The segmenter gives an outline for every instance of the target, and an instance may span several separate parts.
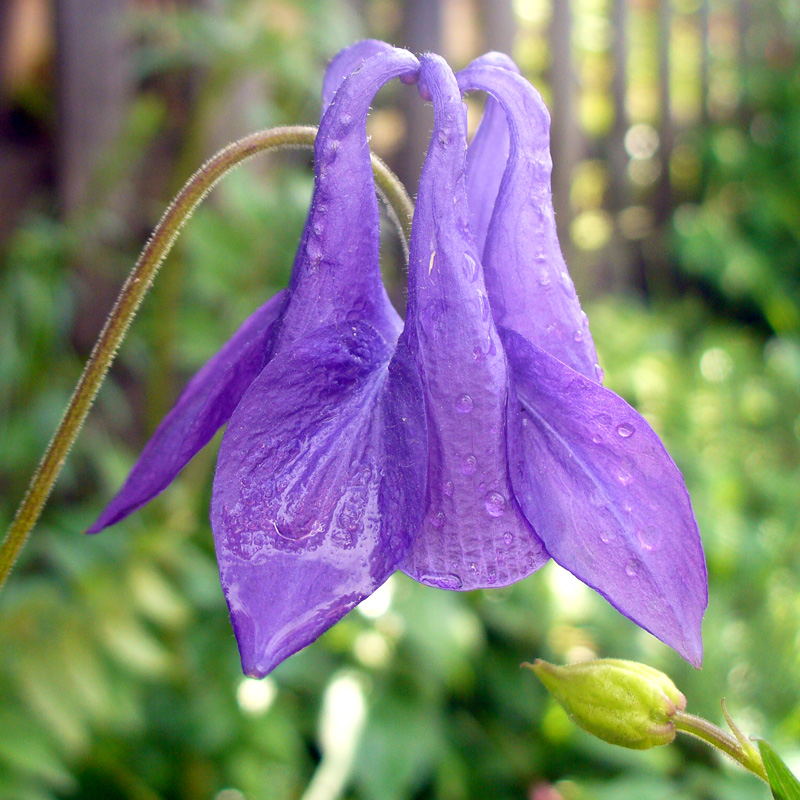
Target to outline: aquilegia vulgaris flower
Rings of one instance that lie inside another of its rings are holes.
[[[128,515],[165,488],[191,457],[226,423],[214,482],[211,515],[221,579],[246,674],[261,676],[317,637],[399,569],[428,586],[461,590],[507,585],[532,573],[551,557],[695,665],[702,659],[701,620],[707,602],[706,573],[700,540],[682,477],[648,423],[619,397],[602,386],[594,345],[558,245],[550,192],[549,117],[540,97],[503,55],[486,54],[456,76],[438,55],[416,56],[371,40],[345,50],[330,65],[323,90],[324,111],[315,146],[315,189],[289,286],[254,313],[188,386],[148,444],[123,487],[91,529],[94,533]],[[365,128],[371,99],[384,83],[398,76],[434,104],[435,124],[419,187],[410,245],[406,322],[393,310],[381,281],[378,256],[379,217]],[[489,95],[482,125],[468,149],[463,93],[477,89]]]

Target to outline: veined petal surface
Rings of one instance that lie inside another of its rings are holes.
[[[212,499],[212,522],[222,583],[246,673],[262,677],[288,656],[310,643],[388,578],[407,553],[424,511],[426,424],[419,379],[405,347],[395,348],[401,324],[383,289],[378,262],[378,212],[366,135],[366,115],[375,92],[390,78],[415,74],[419,63],[410,53],[394,49],[377,53],[342,82],[323,117],[315,146],[315,188],[311,210],[289,288],[289,297],[271,361],[251,385],[231,419],[221,445]]]
[[[434,99],[435,123],[428,154],[421,178],[412,231],[409,274],[409,301],[402,343],[407,343],[421,376],[428,426],[428,481],[425,518],[402,570],[422,583],[448,589],[468,589],[507,585],[531,573],[548,559],[542,545],[521,513],[512,492],[507,467],[504,432],[508,377],[500,340],[492,320],[479,260],[469,229],[467,200],[464,179],[466,140],[466,114],[454,76],[440,57],[426,54],[422,59],[420,90]]]
[[[478,253],[482,257],[489,224],[509,155],[509,132],[505,113],[499,103],[490,94],[486,99],[483,116],[467,152],[466,173],[466,183],[470,215],[470,222]],[[489,52],[472,62],[473,65],[488,64],[518,72],[518,67],[510,57],[501,53]]]
[[[559,246],[552,202],[550,178],[552,163],[549,151],[549,114],[539,94],[530,83],[511,70],[477,61],[458,74],[461,91],[482,90],[495,97],[505,112],[510,135],[510,146],[507,164],[493,209],[483,253],[485,279],[494,318],[498,325],[514,330],[585,376],[599,382],[601,373],[586,316],[582,311]]]
[[[371,101],[378,90],[392,78],[413,75],[419,70],[419,61],[408,51],[393,48],[373,55],[357,70],[344,79],[322,118],[315,144],[315,186],[309,215],[295,262],[289,286],[290,301],[284,313],[276,344],[277,351],[323,325],[338,324],[351,318],[368,320],[388,342],[395,341],[402,327],[402,322],[390,302],[381,278],[379,259],[379,211],[366,132],[366,121]]]
[[[358,69],[371,57],[380,53],[388,54],[395,48],[383,41],[372,39],[365,39],[339,51],[329,63],[323,80],[322,97],[322,111],[323,115],[345,78]]]
[[[246,674],[262,677],[288,656],[310,643],[387,579],[407,553],[422,516],[425,480],[425,421],[418,378],[402,348],[389,364],[393,349],[372,326],[361,321],[319,329],[276,356],[252,384],[229,423],[222,442],[214,484],[211,516],[222,583]]]
[[[583,376],[515,332],[500,329],[512,376],[512,398],[509,404],[508,445],[514,491],[522,509],[557,562],[609,600],[618,610],[677,651],[697,667],[702,659],[701,620],[707,604],[707,574],[698,530],[682,475],[645,419],[617,395]]]
[[[267,360],[276,322],[286,301],[286,292],[282,290],[249,317],[226,344],[195,376],[183,391],[174,407],[160,424],[142,452],[124,485],[87,532],[96,533],[122,519],[148,502],[167,487],[186,464],[214,435],[219,428],[227,422],[252,380],[259,374]]]

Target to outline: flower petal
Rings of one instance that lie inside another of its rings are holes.
[[[515,332],[500,329],[512,372],[512,399],[509,404],[508,444],[514,491],[526,515],[556,561],[609,600],[612,605],[698,666],[702,659],[701,620],[707,604],[707,573],[700,539],[683,478],[649,424],[619,396],[574,371]]]
[[[382,41],[373,39],[367,39],[358,42],[338,52],[333,58],[329,64],[324,77],[322,92],[322,110],[324,114],[344,79],[362,66],[366,60],[379,53],[388,53],[393,50],[392,46]]]
[[[530,83],[510,70],[481,63],[475,63],[458,74],[461,91],[484,90],[496,98],[505,111],[510,133],[510,149],[507,165],[494,207],[483,254],[486,284],[496,324],[517,332],[590,379],[599,381],[602,377],[586,317],[582,311],[559,246],[550,186],[551,160],[549,152],[549,115],[539,94]]]
[[[96,533],[122,519],[148,502],[166,488],[185,465],[213,436],[220,427],[227,422],[248,386],[263,368],[269,352],[268,344],[273,334],[277,320],[286,300],[285,291],[281,291],[249,317],[226,344],[193,378],[182,393],[175,406],[161,423],[145,447],[122,488],[87,532]]]
[[[490,95],[486,99],[484,111],[480,124],[467,151],[466,182],[470,213],[470,222],[478,253],[482,256],[490,220],[508,158],[509,148],[509,135],[505,112],[496,100]],[[512,59],[503,53],[489,52],[472,62],[472,64],[491,64],[518,73],[519,69]]]
[[[391,52],[379,54],[370,66],[345,81],[322,121],[315,147],[316,180],[314,197],[295,264],[290,286],[257,311],[191,382],[153,436],[119,493],[87,532],[94,533],[122,519],[161,492],[228,419],[247,388],[275,352],[322,325],[340,322],[350,317],[370,320],[389,341],[395,340],[402,325],[384,290],[379,267],[379,218],[366,135],[366,116],[373,95],[386,80],[418,70],[418,61],[407,51],[390,48]]]
[[[425,423],[418,377],[403,350],[388,365],[393,347],[370,325],[359,321],[318,330],[275,357],[255,380],[232,417],[222,441],[214,484],[211,516],[223,589],[229,606],[245,673],[260,677],[271,671],[279,662],[311,642],[381,584],[394,571],[408,549],[422,516],[425,478]]]
[[[538,568],[548,558],[515,501],[508,476],[504,432],[508,377],[501,344],[491,317],[479,260],[468,228],[468,210],[464,179],[466,140],[466,115],[452,71],[440,57],[423,56],[420,89],[434,98],[435,124],[420,184],[412,231],[409,274],[409,302],[402,341],[407,343],[421,375],[426,406],[429,448],[426,516],[402,570],[427,585],[463,590],[513,583]]]
[[[402,327],[401,321],[389,300],[380,274],[379,251],[379,210],[373,177],[366,131],[367,113],[375,93],[390,79],[416,73],[420,62],[408,51],[392,48],[390,52],[378,52],[343,81],[323,116],[315,144],[315,186],[311,207],[289,286],[290,297],[276,342],[277,351],[323,325],[340,323],[351,317],[368,320],[389,341],[395,341]]]

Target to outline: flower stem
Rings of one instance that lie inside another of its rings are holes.
[[[0,589],[5,582],[44,506],[47,499],[131,322],[161,265],[191,214],[217,182],[234,167],[257,154],[285,148],[312,148],[318,130],[310,125],[275,128],[255,133],[229,145],[211,158],[189,179],[167,208],[124,284],[94,347],[66,409],[65,413],[42,458],[0,548]],[[400,180],[373,153],[372,164],[377,187],[399,227],[406,255],[413,211],[413,204]]]
[[[760,757],[753,747],[744,747],[741,743],[721,729],[704,719],[678,710],[671,719],[678,731],[691,735],[718,749],[763,780],[768,782],[767,775]]]

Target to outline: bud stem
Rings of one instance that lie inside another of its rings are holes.
[[[768,778],[762,761],[754,748],[746,748],[738,741],[723,730],[704,719],[681,711],[676,711],[672,718],[676,730],[694,736],[721,751],[766,782]]]
[[[280,149],[313,147],[317,131],[316,127],[297,126],[275,128],[255,133],[229,145],[211,158],[189,179],[168,207],[143,250],[122,288],[96,343],[66,409],[65,413],[42,458],[0,548],[0,590],[6,580],[42,510],[127,330],[163,261],[171,249],[185,223],[206,195],[224,175],[237,165],[257,154]],[[378,157],[372,155],[372,165],[377,188],[389,207],[393,220],[399,227],[406,257],[414,206],[402,183]]]

